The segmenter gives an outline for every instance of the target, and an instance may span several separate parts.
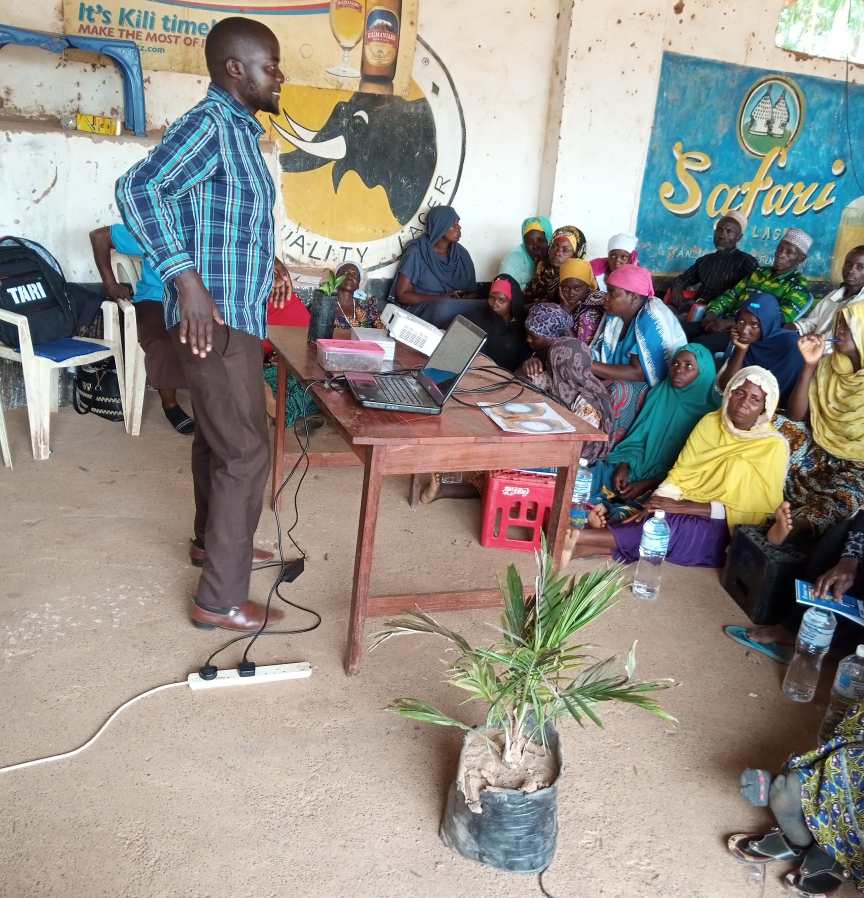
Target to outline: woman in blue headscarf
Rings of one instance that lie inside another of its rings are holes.
[[[458,213],[451,206],[438,206],[428,210],[425,233],[405,246],[391,290],[389,300],[397,302],[411,313],[440,328],[447,328],[457,314],[467,314],[485,306],[485,301],[473,299],[477,289],[474,265],[467,250],[460,245],[461,231]]]
[[[521,228],[522,242],[505,256],[499,268],[499,274],[507,274],[515,279],[523,291],[536,273],[537,264],[545,259],[552,236],[552,225],[548,218],[536,216],[523,220]]]
[[[803,358],[798,350],[798,332],[783,329],[783,322],[777,298],[770,294],[760,292],[752,295],[741,307],[736,316],[736,323],[729,334],[735,352],[726,362],[718,375],[718,384],[720,391],[743,367],[758,366],[769,370],[777,380],[780,392],[779,405],[784,409],[803,369]]]

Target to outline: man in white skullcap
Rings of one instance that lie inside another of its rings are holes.
[[[713,352],[721,352],[727,347],[729,339],[728,331],[734,326],[737,313],[743,303],[757,292],[769,293],[777,298],[784,324],[795,322],[807,308],[811,302],[809,283],[799,270],[805,261],[813,239],[799,228],[787,228],[775,250],[773,266],[760,266],[747,277],[709,303],[702,324],[703,334],[695,341],[707,346]]]
[[[750,275],[759,265],[755,257],[736,248],[748,224],[747,218],[737,210],[731,210],[716,222],[713,237],[715,252],[699,257],[692,266],[677,277],[673,283],[669,302],[674,307],[686,313],[684,290],[696,292],[696,302],[709,302]],[[690,322],[691,337],[701,333],[701,326],[696,322]]]

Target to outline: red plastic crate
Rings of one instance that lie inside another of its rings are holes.
[[[547,531],[555,489],[555,477],[509,470],[488,471],[484,487],[482,524],[480,542],[482,546],[524,551],[532,551],[541,547],[541,533]]]

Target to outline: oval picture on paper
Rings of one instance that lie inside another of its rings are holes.
[[[408,95],[317,89],[286,84],[282,86],[279,115],[259,115],[270,137],[279,143],[282,193],[287,216],[281,244],[286,261],[316,267],[333,267],[344,261],[356,261],[369,271],[391,264],[410,240],[424,232],[426,214],[433,205],[449,205],[458,187],[465,151],[465,129],[461,106],[449,73],[433,51],[419,37]]]
[[[759,80],[750,88],[742,103],[738,121],[738,137],[744,149],[751,155],[762,158],[774,148],[786,149],[792,145],[800,133],[805,117],[805,102],[801,89],[792,79],[780,76],[771,76]]]

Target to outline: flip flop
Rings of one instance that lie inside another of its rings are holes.
[[[774,642],[768,643],[759,643],[752,640],[748,637],[746,628],[735,626],[727,626],[724,631],[731,639],[744,646],[755,650],[782,664],[787,665],[791,663],[794,653],[791,648]]]

